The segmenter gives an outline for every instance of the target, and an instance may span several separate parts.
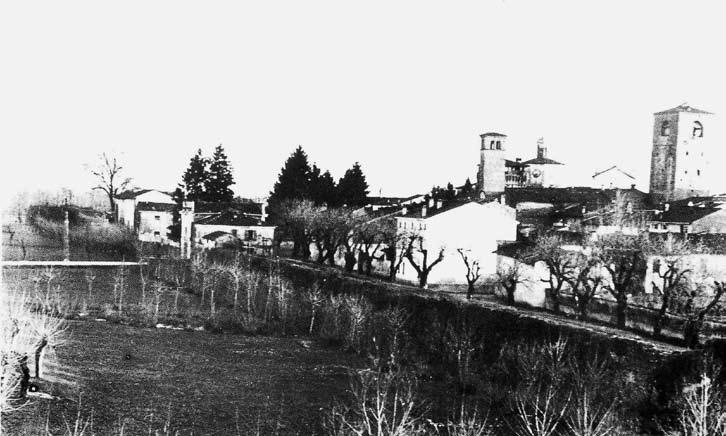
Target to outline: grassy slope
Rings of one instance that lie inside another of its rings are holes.
[[[141,329],[114,324],[90,322],[70,322],[68,343],[56,351],[57,364],[79,374],[78,385],[73,389],[57,384],[54,391],[67,399],[52,402],[37,400],[13,417],[9,434],[23,434],[29,420],[44,421],[49,409],[52,425],[62,425],[64,415],[69,421],[74,418],[77,406],[69,399],[81,399],[84,416],[93,412],[94,430],[98,435],[115,434],[120,419],[126,422],[126,434],[145,434],[150,429],[161,429],[169,411],[173,430],[186,434],[234,434],[238,424],[242,435],[255,431],[258,419],[262,422],[262,434],[271,434],[279,422],[281,434],[312,434],[320,424],[320,409],[328,407],[335,396],[344,395],[348,384],[347,367],[361,364],[356,358],[319,347],[304,348],[293,338],[277,338],[224,335],[156,329]]]

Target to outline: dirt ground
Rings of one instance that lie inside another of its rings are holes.
[[[58,429],[74,422],[78,409],[85,419],[92,418],[93,434],[102,435],[118,434],[123,425],[125,435],[151,434],[169,424],[173,435],[177,430],[182,435],[287,434],[314,434],[319,432],[323,414],[336,398],[344,398],[349,384],[349,369],[363,365],[359,358],[295,338],[277,338],[234,335],[216,335],[208,333],[132,327],[96,321],[70,321],[68,328],[68,340],[50,354],[41,376],[47,392],[59,398],[32,400],[4,421],[8,434],[33,434],[49,422],[51,428]]]

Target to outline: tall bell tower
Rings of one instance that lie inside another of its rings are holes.
[[[477,178],[477,187],[480,195],[498,194],[505,191],[505,163],[504,154],[505,144],[507,136],[499,133],[489,132],[481,135],[480,163]]]
[[[650,179],[650,193],[654,201],[669,201],[709,194],[708,165],[710,156],[713,152],[712,143],[712,126],[713,114],[690,106],[685,103],[677,107],[663,111],[654,114],[653,140]]]

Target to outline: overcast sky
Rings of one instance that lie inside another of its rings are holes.
[[[537,137],[544,136],[551,157],[569,165],[575,185],[585,183],[592,173],[616,164],[633,173],[647,190],[651,147],[652,113],[684,103],[720,114],[726,113],[726,66],[722,45],[726,38],[723,2],[605,1],[601,2],[505,1],[438,2],[410,1],[288,1],[229,2],[141,1],[107,2],[96,1],[6,2],[0,10],[0,128],[3,190],[61,187],[85,190],[93,184],[83,166],[104,150],[119,152],[137,186],[173,189],[197,147],[209,152],[221,142],[233,163],[237,195],[262,196],[270,190],[284,161],[299,143],[312,159],[338,179],[355,160],[361,163],[373,194],[406,195],[476,176],[480,132],[495,131],[508,134],[508,157],[534,158]],[[706,134],[725,137],[726,125],[718,122],[706,127]],[[722,141],[717,141],[711,165],[723,162]]]

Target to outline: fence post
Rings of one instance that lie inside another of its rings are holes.
[[[63,241],[63,245],[64,261],[70,261],[69,233],[69,217],[67,209],[64,214],[64,226]]]

